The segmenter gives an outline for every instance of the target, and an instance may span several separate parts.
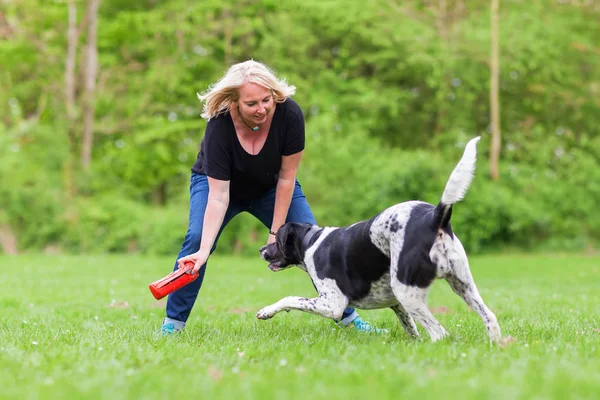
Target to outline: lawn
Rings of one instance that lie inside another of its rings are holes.
[[[210,261],[204,285],[184,334],[164,338],[158,332],[164,312],[164,301],[155,301],[146,285],[168,273],[172,258],[121,256],[36,256],[0,257],[0,398],[22,399],[55,398],[82,399],[361,399],[365,398],[556,399],[600,399],[600,257],[577,255],[500,255],[471,257],[471,269],[485,302],[496,313],[506,341],[504,346],[490,346],[482,321],[442,281],[435,282],[428,301],[435,315],[451,334],[451,338],[432,344],[422,329],[422,339],[409,340],[391,310],[360,311],[361,316],[375,325],[391,329],[388,335],[371,335],[337,327],[331,320],[298,312],[283,313],[268,321],[256,320],[255,311],[287,295],[315,295],[307,275],[297,269],[273,274],[259,258],[238,258],[215,255]]]

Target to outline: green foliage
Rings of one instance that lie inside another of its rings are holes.
[[[57,141],[54,132],[49,126],[39,125],[30,121],[21,121],[19,124],[8,130],[0,125],[0,175],[2,179],[0,186],[0,222],[8,223],[17,234],[19,247],[29,247],[38,248],[46,244],[58,241],[64,231],[63,226],[56,221],[61,214],[64,201],[64,194],[61,187],[61,171],[54,169],[61,164],[61,157],[64,157],[63,147],[55,145]],[[19,105],[15,102],[12,106],[18,109]]]
[[[128,251],[176,254],[186,229],[189,174],[205,128],[196,96],[223,73],[231,63],[252,58],[266,62],[298,88],[295,98],[306,112],[307,146],[299,177],[320,225],[344,225],[369,217],[396,202],[418,198],[435,204],[468,139],[481,134],[477,177],[465,201],[456,206],[452,224],[470,252],[510,247],[571,249],[598,246],[600,220],[595,209],[600,200],[600,139],[596,113],[600,105],[599,7],[588,2],[504,1],[500,7],[501,121],[503,140],[500,182],[491,182],[487,176],[489,109],[489,9],[486,3],[471,0],[447,1],[445,14],[437,2],[376,0],[362,3],[311,0],[226,2],[214,0],[191,2],[186,0],[148,1],[102,0],[98,24],[99,71],[96,94],[93,158],[90,171],[79,168],[83,105],[81,94],[86,29],[81,31],[77,56],[78,99],[75,107],[74,142],[69,149],[64,89],[67,19],[67,3],[17,0],[3,3],[0,30],[0,222],[11,225],[21,249],[39,249],[52,244],[70,251]],[[265,241],[264,227],[247,215],[234,219],[221,238],[220,249],[251,254]],[[77,2],[78,23],[85,13],[85,2]]]

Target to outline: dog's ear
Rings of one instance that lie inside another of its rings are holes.
[[[298,238],[299,231],[298,230],[300,224],[294,223],[287,223],[279,229],[277,235],[278,247],[283,254],[287,262],[297,264],[301,262],[301,257],[300,246]]]
[[[276,237],[276,239],[278,246],[281,250],[285,250],[289,241],[294,239],[293,236],[293,229],[291,229],[291,224],[289,223],[285,223],[278,231]]]

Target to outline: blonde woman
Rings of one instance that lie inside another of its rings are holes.
[[[202,117],[208,120],[200,151],[192,170],[190,189],[190,206],[188,230],[176,263],[175,270],[186,261],[195,262],[194,273],[199,273],[198,279],[169,296],[162,328],[163,333],[169,334],[183,329],[194,304],[203,281],[207,260],[214,249],[221,231],[234,216],[245,211],[259,219],[268,229],[267,243],[272,243],[279,228],[286,222],[316,223],[296,176],[305,145],[305,126],[302,110],[291,97],[296,89],[280,79],[264,64],[251,60],[231,66],[224,76],[198,97],[203,103]],[[360,319],[354,309],[347,308],[340,323],[345,326],[351,324],[363,331],[379,331]]]

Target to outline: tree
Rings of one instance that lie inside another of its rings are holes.
[[[499,163],[501,144],[501,137],[499,120],[500,116],[499,107],[499,45],[498,24],[499,0],[491,0],[491,80],[490,97],[490,106],[491,128],[492,138],[490,150],[490,172],[491,178],[496,182],[499,178]]]
[[[76,121],[75,110],[76,84],[76,79],[75,75],[76,69],[76,53],[79,34],[79,30],[77,26],[77,8],[74,0],[69,0],[68,7],[68,20],[67,43],[67,48],[65,64],[65,96],[66,102],[67,130],[68,156],[64,167],[66,195],[70,198],[74,197],[73,158],[74,151],[76,144],[76,129],[75,125]]]
[[[85,64],[84,79],[83,119],[84,119],[81,162],[84,169],[88,169],[91,163],[91,158],[93,143],[94,115],[94,99],[98,69],[97,32],[97,17],[100,0],[89,0],[87,14],[88,18],[87,40],[84,63]]]

